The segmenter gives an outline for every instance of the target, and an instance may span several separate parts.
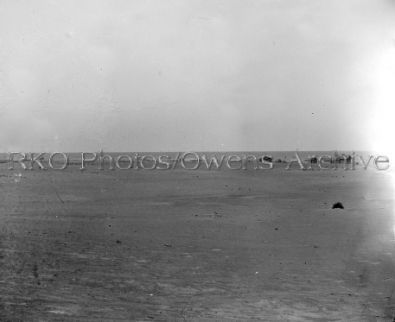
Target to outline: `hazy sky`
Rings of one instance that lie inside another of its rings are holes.
[[[264,0],[254,1],[250,0],[110,1],[8,1],[0,0],[0,152],[19,151],[95,151],[102,148],[106,151],[168,151],[205,150],[384,149],[395,145],[389,136],[393,135],[395,100],[395,0]]]

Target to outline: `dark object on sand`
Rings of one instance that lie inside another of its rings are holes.
[[[269,162],[273,162],[273,157],[271,156],[264,156],[258,159],[260,160],[258,161],[262,162],[264,161]]]
[[[332,209],[344,209],[344,207],[342,203],[341,202],[337,202],[332,205]]]
[[[317,164],[318,162],[318,158],[316,156],[312,156],[309,160],[311,164]]]

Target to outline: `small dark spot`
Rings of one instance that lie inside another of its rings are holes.
[[[119,240],[116,240],[117,245],[118,244],[119,244],[123,243]]]
[[[332,209],[344,209],[344,207],[342,203],[341,202],[337,202],[332,205]]]
[[[110,225],[112,224],[108,225],[108,227],[113,227]]]
[[[277,226],[275,229],[276,231],[280,229],[278,228]]]
[[[38,271],[38,267],[36,263],[35,263],[33,267],[33,274],[35,278],[38,278],[39,276]]]
[[[313,245],[313,248],[318,248],[318,246],[317,245]]]

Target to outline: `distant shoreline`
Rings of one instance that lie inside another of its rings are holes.
[[[387,156],[358,153],[340,153],[336,151],[316,153],[317,151],[273,152],[245,152],[209,153],[205,152],[151,153],[140,153],[136,152],[115,154],[117,153],[96,152],[66,153],[62,152],[42,153],[31,153],[17,152],[5,154],[0,163],[8,163],[8,169],[12,171],[15,167],[25,170],[42,169],[63,170],[72,165],[80,165],[80,169],[84,171],[87,167],[96,166],[100,170],[113,170],[117,169],[122,170],[138,169],[149,170],[172,170],[179,168],[186,170],[195,170],[200,169],[213,170],[225,167],[231,170],[246,170],[250,167],[254,170],[269,170],[274,168],[276,164],[286,164],[285,170],[289,170],[295,165],[302,170],[326,170],[342,168],[346,170],[366,169],[370,166],[374,166],[378,170],[388,170],[390,166],[390,160]]]

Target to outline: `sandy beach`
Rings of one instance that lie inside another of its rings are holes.
[[[203,171],[101,171],[92,169],[82,172],[75,166],[63,171],[2,171],[0,175],[0,273],[0,320],[5,321],[91,321],[95,320],[116,321],[233,321],[390,321],[394,318],[395,254],[393,224],[394,191],[390,173],[371,169],[364,171],[285,171],[277,168],[272,171]],[[331,209],[333,202],[341,201],[346,209]]]
[[[312,0],[290,1],[271,0],[113,1],[104,0],[34,1],[0,1],[0,322],[112,321],[265,322],[395,322],[395,125],[395,0]]]

